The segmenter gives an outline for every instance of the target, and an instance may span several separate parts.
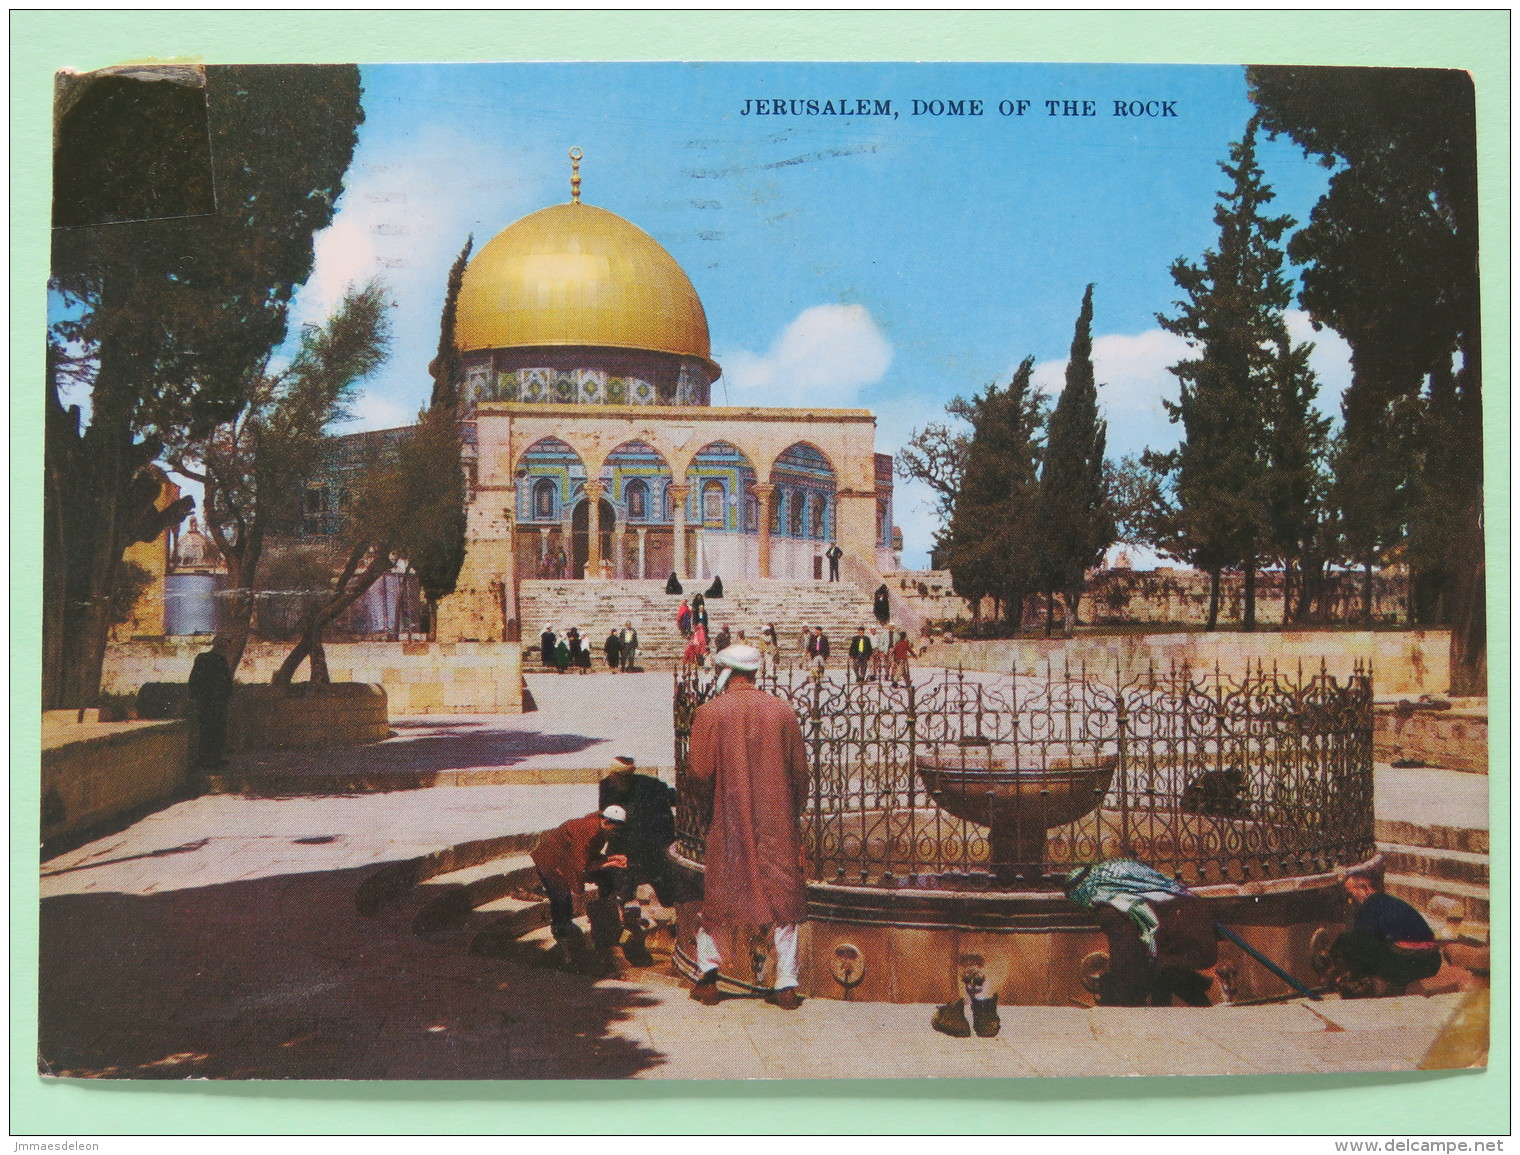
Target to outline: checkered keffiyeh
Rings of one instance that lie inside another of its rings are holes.
[[[1067,896],[1078,905],[1091,910],[1097,903],[1105,903],[1127,915],[1137,924],[1143,941],[1152,955],[1156,954],[1155,932],[1159,927],[1159,920],[1150,904],[1190,893],[1186,887],[1149,866],[1131,859],[1113,859],[1073,871],[1067,878]]]

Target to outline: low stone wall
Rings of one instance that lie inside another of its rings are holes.
[[[189,776],[190,725],[185,721],[82,722],[45,716],[42,731],[41,783],[42,795],[42,839],[46,841],[78,832],[133,811],[170,801],[185,790]]]
[[[270,685],[253,684],[236,686],[229,716],[230,739],[237,749],[303,749],[330,746],[351,746],[380,741],[390,736],[386,692],[374,684],[338,683],[318,685],[295,683],[287,690]]]
[[[1195,668],[1239,672],[1258,661],[1295,669],[1301,661],[1306,671],[1318,669],[1322,658],[1330,675],[1346,677],[1358,659],[1372,662],[1376,696],[1444,693],[1449,684],[1449,633],[1444,630],[1388,632],[1366,631],[1300,631],[1247,633],[1233,632],[1164,634],[1080,635],[1072,639],[1026,638],[932,643],[917,661],[921,665],[1005,673],[1012,671],[1034,674],[1049,664],[1087,665],[1095,671],[1118,667],[1142,671],[1152,661],[1160,668],[1185,662]]]
[[[520,713],[522,709],[521,646],[512,642],[360,642],[330,644],[325,647],[331,681],[380,684],[384,689],[391,715]],[[108,647],[102,688],[111,693],[135,694],[145,682],[185,682],[195,657],[206,645],[204,641],[168,639],[161,641],[137,641]],[[267,683],[291,649],[287,643],[251,642],[236,673],[239,683]]]
[[[1412,763],[1482,774],[1488,773],[1488,721],[1486,699],[1453,699],[1448,710],[1401,710],[1395,705],[1378,706],[1375,717],[1374,752],[1379,761]]]

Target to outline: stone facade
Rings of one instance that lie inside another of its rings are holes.
[[[1166,623],[1202,624],[1207,621],[1210,582],[1207,573],[1190,569],[1165,567],[1152,570],[1109,569],[1090,575],[1080,610],[1082,622],[1099,625]],[[1327,575],[1324,620],[1351,623],[1362,620],[1363,576],[1358,572],[1344,571]],[[1373,621],[1382,625],[1400,622],[1406,614],[1407,576],[1392,570],[1373,574]],[[1258,624],[1275,625],[1283,622],[1283,574],[1277,570],[1257,574],[1256,613]],[[1232,572],[1221,575],[1219,621],[1239,622],[1244,608],[1244,575]],[[1032,604],[1026,607],[1026,622],[1043,622],[1043,608]]]
[[[645,577],[665,577],[650,570],[656,556],[685,579],[768,577],[809,580],[821,575],[823,552],[836,540],[848,558],[874,572],[892,568],[891,541],[881,539],[882,526],[890,527],[890,496],[878,492],[874,418],[868,411],[710,407],[517,404],[500,402],[479,404],[475,417],[475,464],[467,534],[470,545],[456,591],[440,605],[439,638],[493,641],[510,636],[519,621],[517,583],[544,575],[524,572],[556,540],[565,552],[577,527],[586,537],[586,576],[637,577],[626,569],[642,545]],[[660,503],[661,518],[634,515],[628,480],[649,481],[659,482],[640,496]],[[535,500],[533,486],[546,479],[561,486],[547,518]],[[623,456],[640,463],[637,472],[613,468]],[[553,442],[555,460],[537,464],[544,445]],[[584,501],[585,525],[576,527],[573,510]],[[800,500],[795,522],[784,503]],[[719,501],[708,504],[707,487],[715,485]]]

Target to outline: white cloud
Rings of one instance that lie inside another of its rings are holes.
[[[1185,339],[1157,328],[1134,335],[1100,335],[1093,340],[1093,357],[1100,411],[1108,423],[1108,455],[1116,458],[1148,448],[1167,449],[1177,442],[1177,428],[1170,423],[1161,399],[1176,399],[1177,379],[1168,369],[1190,353]],[[1037,389],[1054,399],[1063,388],[1066,360],[1037,363],[1032,378]]]
[[[1322,413],[1339,417],[1341,395],[1351,380],[1350,347],[1344,339],[1332,329],[1326,328],[1316,332],[1306,312],[1294,310],[1285,314],[1290,337],[1294,343],[1312,342],[1315,347],[1309,358],[1311,368],[1315,371],[1321,385],[1316,404]]]
[[[339,433],[350,433],[395,428],[412,424],[416,419],[416,413],[389,399],[367,390],[360,390],[349,407],[352,417],[337,427]]]
[[[1181,337],[1157,328],[1134,335],[1101,335],[1093,340],[1093,357],[1100,409],[1108,424],[1108,455],[1116,458],[1148,448],[1163,450],[1175,446],[1181,429],[1170,422],[1161,401],[1177,399],[1177,381],[1169,367],[1191,355],[1188,343]],[[1341,394],[1351,378],[1349,345],[1332,330],[1314,331],[1306,312],[1289,310],[1286,315],[1290,338],[1296,343],[1310,341],[1315,347],[1309,360],[1321,383],[1317,403],[1323,413],[1337,415]],[[1054,400],[1064,386],[1065,360],[1053,360],[1036,364],[1031,379],[1038,390]],[[1003,379],[1010,379],[1014,370],[1011,366]]]
[[[894,350],[862,305],[823,304],[807,308],[786,326],[763,355],[739,348],[718,357],[734,403],[742,404],[842,406],[855,401],[860,390],[881,380],[891,365]]]
[[[302,324],[323,324],[349,287],[380,277],[396,307],[390,313],[393,328],[391,360],[367,382],[368,389],[389,399],[404,424],[410,422],[432,388],[427,366],[436,351],[440,312],[448,271],[467,235],[473,231],[477,250],[499,230],[531,207],[522,175],[525,167],[519,155],[502,146],[467,140],[450,126],[434,126],[389,146],[375,147],[361,138],[333,224],[315,237],[313,273],[292,301],[290,333],[297,333]],[[469,156],[471,164],[461,167],[461,156]]]

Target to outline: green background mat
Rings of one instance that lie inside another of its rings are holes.
[[[1509,1131],[1508,836],[1509,45],[1508,11],[1426,12],[665,12],[321,12],[12,12],[11,508],[12,512],[11,1077],[12,1134],[651,1132],[830,1133],[856,1132],[1497,1134]],[[66,66],[82,70],[144,58],[230,63],[518,60],[893,60],[1388,65],[1465,68],[1475,76],[1480,126],[1491,704],[1495,975],[1490,1066],[1487,1071],[1269,1077],[710,1083],[609,1082],[375,1083],[44,1083],[35,1073],[42,377],[53,69]]]

